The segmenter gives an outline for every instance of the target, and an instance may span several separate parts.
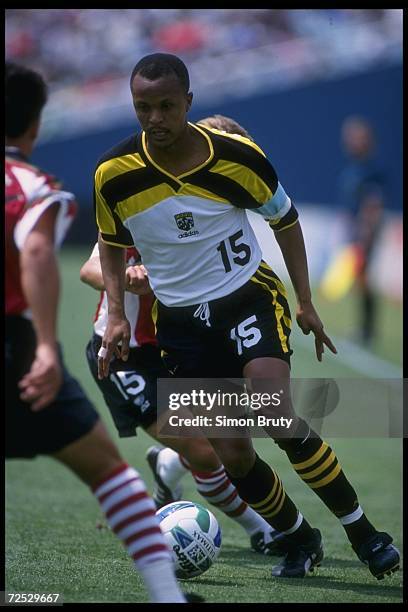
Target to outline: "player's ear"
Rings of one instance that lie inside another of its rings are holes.
[[[31,141],[35,141],[38,137],[41,123],[41,119],[39,116],[37,119],[33,120],[29,127],[28,131],[28,135]]]
[[[193,95],[192,91],[187,94],[187,106],[186,108],[187,112],[189,111],[192,105]]]

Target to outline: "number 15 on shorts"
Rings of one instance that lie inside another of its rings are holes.
[[[261,338],[261,333],[258,327],[251,325],[257,321],[256,315],[252,315],[252,316],[243,321],[230,331],[230,338],[237,343],[237,349],[238,355],[242,355],[243,351],[243,347],[249,348],[257,344]]]

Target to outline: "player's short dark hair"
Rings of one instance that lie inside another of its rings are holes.
[[[5,74],[5,99],[6,137],[13,138],[17,138],[23,135],[30,126],[32,122],[38,119],[47,100],[47,86],[42,76],[37,72],[7,60]]]
[[[155,80],[163,76],[174,74],[181,84],[185,92],[188,93],[190,85],[189,73],[183,61],[175,55],[163,53],[155,53],[143,57],[135,66],[132,72],[130,80],[130,86],[132,87],[133,80],[136,74],[139,74],[149,80]]]

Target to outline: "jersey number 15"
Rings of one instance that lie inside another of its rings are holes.
[[[243,231],[241,230],[232,235],[227,240],[223,240],[218,246],[217,249],[220,253],[226,274],[232,270],[231,260],[238,265],[243,266],[247,264],[250,260],[251,252],[249,245],[243,242],[239,243],[237,242],[243,235]]]

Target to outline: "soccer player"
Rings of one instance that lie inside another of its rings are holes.
[[[304,244],[297,211],[281,185],[274,169],[260,148],[248,139],[192,124],[186,120],[192,101],[187,68],[178,57],[167,54],[152,54],[139,61],[132,72],[130,83],[133,102],[143,132],[125,140],[102,156],[95,172],[95,198],[96,218],[100,233],[99,245],[104,284],[108,298],[109,314],[98,362],[100,379],[108,377],[110,360],[115,350],[124,361],[128,360],[130,329],[124,310],[125,248],[137,244],[157,301],[157,337],[168,367],[182,378],[211,378],[243,376],[258,388],[262,380],[289,381],[291,352],[289,338],[291,321],[284,286],[261,256],[261,251],[244,209],[252,209],[268,219],[284,258],[297,298],[296,320],[305,334],[314,334],[317,359],[321,361],[325,346],[336,352],[312,303]],[[340,520],[355,552],[378,579],[399,567],[399,554],[388,534],[378,532],[363,512],[354,489],[347,479],[332,448],[297,415],[286,400],[286,409],[293,420],[290,437],[278,437],[276,441],[300,476]],[[308,523],[285,491],[278,475],[256,453],[249,438],[210,438],[211,442],[240,496],[276,529],[286,535],[292,549],[271,573],[280,577],[303,577],[322,561],[323,555],[321,534]]]
[[[139,257],[135,248],[126,249],[126,283],[125,306],[126,315],[132,326],[132,334],[128,361],[125,366],[123,361],[114,356],[110,365],[110,378],[102,380],[98,379],[97,356],[106,327],[107,315],[107,302],[100,262],[98,245],[95,245],[90,257],[81,268],[80,279],[101,293],[94,321],[94,334],[87,346],[86,354],[91,373],[102,393],[121,437],[134,436],[139,425],[151,436],[157,440],[156,379],[168,376],[161,359],[157,345],[151,313],[154,298],[143,266],[135,265]],[[282,554],[284,550],[284,536],[273,530],[269,524],[240,498],[208,441],[204,437],[184,438],[177,437],[167,441],[171,448],[151,447],[146,456],[155,478],[153,497],[157,508],[181,498],[181,487],[177,485],[186,472],[191,472],[196,483],[198,492],[210,503],[242,526],[250,538],[251,546],[255,552],[267,554]],[[249,137],[248,132],[230,117],[215,115],[201,120],[200,124]]]
[[[99,503],[113,532],[123,543],[143,579],[152,602],[188,603],[175,578],[172,559],[160,530],[153,503],[139,474],[124,461],[108,434],[96,411],[78,383],[66,369],[56,334],[60,282],[56,251],[75,215],[76,203],[72,194],[62,190],[55,178],[32,165],[28,161],[38,135],[41,115],[47,96],[46,84],[38,73],[9,62],[6,66],[6,155],[5,159],[6,283],[6,458],[31,458],[43,454],[53,457],[71,469],[89,487]]]
[[[357,285],[360,301],[359,307],[360,313],[360,335],[359,339],[363,344],[370,345],[375,338],[378,306],[378,301],[369,279],[369,268],[382,225],[385,201],[385,180],[384,173],[375,157],[375,136],[374,131],[370,123],[362,117],[354,116],[348,116],[343,123],[341,133],[344,149],[349,159],[339,176],[338,195],[339,205],[347,218],[350,241],[357,247],[359,260],[357,272]]]

